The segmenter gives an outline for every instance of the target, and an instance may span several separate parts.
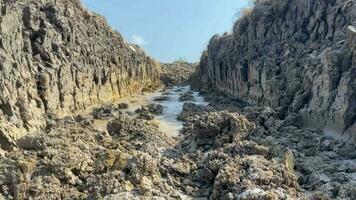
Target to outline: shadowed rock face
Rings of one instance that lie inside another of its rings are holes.
[[[6,138],[10,141],[19,137],[28,132],[44,126],[46,117],[55,113],[60,116],[78,110],[84,109],[91,105],[110,102],[114,101],[121,97],[156,86],[159,81],[159,66],[155,61],[148,57],[144,53],[138,46],[126,44],[120,34],[109,27],[103,17],[91,13],[82,7],[79,0],[50,0],[46,1],[28,0],[22,1],[0,0],[1,5],[0,40],[0,138]]]
[[[355,133],[356,125],[356,26],[356,1],[333,0],[329,1],[319,0],[297,0],[285,1],[273,0],[271,1],[257,3],[251,12],[237,21],[233,29],[233,33],[220,36],[214,36],[203,55],[195,75],[194,87],[201,89],[213,88],[252,104],[260,106],[270,106],[278,111],[284,116],[289,113],[300,113],[305,125],[316,127],[339,133],[346,131],[350,133]]]

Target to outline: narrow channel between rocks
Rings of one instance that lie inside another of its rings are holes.
[[[163,90],[161,89],[155,92],[145,93],[122,99],[119,103],[127,104],[128,107],[121,110],[131,115],[136,115],[135,111],[141,107],[146,106],[150,104],[155,104],[162,105],[162,113],[158,114],[154,119],[159,125],[159,130],[169,136],[174,137],[178,137],[180,131],[183,127],[183,121],[178,120],[178,116],[182,111],[184,103],[193,103],[199,105],[205,106],[209,104],[207,103],[201,95],[197,92],[191,90],[190,86],[174,86]],[[109,119],[105,120],[99,119],[95,119],[94,123],[94,127],[101,131],[105,131]],[[186,97],[186,99],[182,99],[181,96]]]

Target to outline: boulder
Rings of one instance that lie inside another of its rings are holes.
[[[183,102],[190,101],[195,101],[193,94],[191,92],[187,92],[185,93],[184,93],[180,96],[179,101]]]
[[[154,120],[155,116],[154,118],[154,115],[147,111],[142,111],[144,112],[140,112],[137,117],[137,119],[150,120]]]
[[[250,131],[254,129],[254,124],[250,122],[243,116],[237,113],[229,113],[224,111],[222,112],[213,112],[203,115],[199,118],[194,120],[194,122],[189,129],[185,129],[183,134],[187,134],[185,143],[195,143],[198,148],[206,146],[215,147],[220,147],[228,143],[233,143],[238,141],[247,137]]]
[[[118,109],[128,109],[129,108],[129,104],[127,103],[119,103],[118,105]]]
[[[170,97],[168,96],[164,96],[166,95],[162,96],[161,96],[154,98],[154,101],[160,102],[164,101],[168,101]]]
[[[147,112],[157,115],[161,115],[163,112],[163,106],[159,104],[150,104],[146,106],[143,106],[135,111],[137,113],[143,113]]]
[[[283,163],[286,167],[289,172],[294,173],[295,161],[293,152],[290,150],[288,150],[284,155],[283,159]]]

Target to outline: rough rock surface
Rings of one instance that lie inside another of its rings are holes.
[[[108,198],[112,195],[125,196],[126,193],[137,196],[161,196],[168,199],[170,192],[175,191],[168,186],[165,186],[160,174],[157,156],[166,148],[172,147],[175,141],[159,132],[156,124],[146,121],[133,118],[123,113],[108,124],[108,132],[101,132],[92,127],[93,123],[85,119],[90,116],[60,119],[56,121],[54,126],[41,133],[25,136],[18,140],[19,149],[12,152],[8,152],[6,157],[0,159],[0,194],[6,199],[97,199]],[[124,198],[115,198],[111,199],[126,199]],[[165,192],[160,194],[159,190]]]
[[[320,129],[302,128],[298,122],[298,116],[291,116],[281,121],[273,109],[266,107],[237,107],[233,99],[229,104],[225,99],[220,102],[220,98],[216,98],[213,106],[203,107],[189,103],[185,104],[180,118],[186,122],[182,132],[186,137],[181,144],[183,151],[192,153],[202,151],[210,155],[213,149],[217,158],[224,160],[233,159],[235,161],[223,167],[233,166],[229,170],[237,169],[237,172],[232,171],[228,186],[221,186],[229,191],[236,186],[230,183],[240,184],[238,179],[243,173],[239,168],[246,159],[252,159],[259,169],[280,170],[282,167],[275,166],[274,162],[281,163],[286,171],[296,177],[290,179],[298,182],[295,188],[305,194],[305,198],[310,199],[353,199],[353,190],[356,186],[356,153],[353,142],[326,136]],[[272,188],[262,190],[250,188],[252,189],[238,197],[247,195],[246,199],[260,199],[259,195],[265,195],[279,191]],[[201,166],[207,166],[210,171],[216,167],[216,162],[213,157],[208,157],[207,160],[212,163],[212,167],[205,163]],[[236,127],[245,127],[250,127],[250,131],[236,131]],[[272,195],[271,199],[285,199],[282,195],[277,198]],[[228,194],[219,190],[215,194]],[[204,180],[212,176],[200,178]],[[251,128],[252,121],[255,128]],[[234,159],[237,154],[243,158],[238,157]],[[269,181],[275,183],[276,179]],[[231,193],[236,195],[236,190]],[[254,165],[248,165],[250,169]],[[242,156],[250,155],[246,158]],[[263,161],[265,158],[269,162]],[[223,198],[231,198],[227,196]]]
[[[103,17],[89,12],[81,6],[80,0],[50,0],[46,1],[28,0],[23,1],[1,0],[0,27],[1,41],[0,48],[0,140],[3,148],[10,148],[15,139],[45,126],[46,118],[54,115],[63,116],[77,110],[81,110],[93,105],[111,102],[121,97],[146,90],[158,84],[159,80],[159,64],[147,56],[138,46],[126,44],[120,34],[109,27]]]
[[[197,65],[196,63],[190,63],[179,61],[172,63],[162,63],[161,65],[162,69],[161,80],[166,86],[170,86],[185,85],[189,84],[191,79],[191,75],[193,74],[196,69]]]
[[[194,87],[206,90],[212,88],[256,106],[269,106],[278,111],[283,118],[289,113],[300,113],[305,126],[322,128],[331,133],[346,133],[356,136],[356,54],[356,2],[352,0],[295,0],[287,1],[275,0],[265,1],[256,1],[253,9],[235,23],[232,34],[217,35],[212,38],[207,49],[203,54],[195,76]]]
[[[163,106],[159,104],[153,103],[154,104],[150,104],[145,106],[140,106],[142,107],[138,109],[134,112],[139,113],[145,113],[145,112],[157,115],[159,115],[163,113]]]
[[[68,117],[55,121],[53,126],[47,128],[45,132],[26,136],[17,140],[19,149],[6,153],[5,157],[0,157],[0,194],[6,199],[185,199],[196,198],[209,199],[283,199],[304,197],[299,188],[296,175],[289,171],[284,162],[269,158],[268,148],[247,140],[248,136],[254,128],[254,124],[250,122],[244,117],[236,113],[220,112],[214,112],[197,116],[187,121],[184,133],[185,137],[178,141],[160,132],[155,122],[139,119],[122,113],[111,119],[107,126],[107,131],[101,132],[93,128],[93,116],[84,116]]]
[[[310,199],[314,200],[329,199],[353,200],[355,195],[356,179],[356,156],[352,143],[325,136],[320,130],[301,128],[298,122],[298,115],[290,116],[283,120],[279,119],[277,113],[271,108],[262,107],[236,106],[235,101],[228,103],[227,98],[215,98],[210,97],[211,105],[205,106],[186,103],[180,118],[185,122],[180,137],[173,137],[159,131],[158,123],[152,120],[153,115],[147,111],[134,115],[126,114],[115,106],[103,106],[93,110],[90,115],[81,115],[49,120],[46,129],[40,133],[27,135],[16,141],[18,148],[11,152],[0,152],[0,195],[5,199],[161,199],[247,199]],[[95,121],[107,120],[106,129],[98,128]]]
[[[180,95],[179,100],[181,102],[186,102],[190,101],[190,102],[194,101],[194,99],[193,92],[189,91],[187,92],[186,92]]]

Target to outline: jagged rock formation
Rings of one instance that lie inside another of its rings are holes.
[[[277,110],[283,119],[288,113],[297,113],[301,114],[304,125],[321,128],[331,132],[352,134],[356,136],[356,19],[356,2],[352,0],[332,0],[328,1],[320,0],[292,0],[288,1],[274,0],[265,1],[261,0],[255,3],[255,7],[236,22],[232,34],[225,34],[221,36],[214,36],[211,40],[207,50],[203,53],[196,75],[195,87],[201,89],[208,89],[212,88],[223,92],[253,105],[262,106],[269,106]]]
[[[157,85],[159,81],[159,68],[157,63],[146,55],[138,46],[126,44],[120,34],[109,27],[103,17],[91,13],[82,7],[79,0],[48,0],[44,1],[30,0],[21,1],[1,0],[0,27],[1,36],[0,41],[0,138],[3,148],[9,148],[14,139],[44,126],[46,117],[56,115],[61,116],[77,110],[82,110],[91,105],[115,101],[119,98]]]
[[[192,74],[193,74],[196,69],[197,65],[196,63],[190,63],[182,61],[177,61],[173,63],[162,63],[161,66],[162,67],[161,80],[165,85],[169,86],[186,85],[190,83],[191,79],[190,79]]]
[[[185,137],[178,141],[159,131],[158,126],[154,121],[144,120],[119,112],[116,117],[111,119],[107,126],[107,131],[98,131],[94,126],[93,115],[80,115],[53,121],[53,125],[43,132],[27,135],[19,139],[17,150],[0,155],[0,199],[127,199],[220,199],[304,199],[297,182],[297,177],[285,167],[283,163],[276,160],[267,159],[269,149],[247,140],[254,125],[245,118],[237,113],[220,112],[208,113],[201,116],[196,116],[188,122],[184,132]]]

